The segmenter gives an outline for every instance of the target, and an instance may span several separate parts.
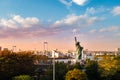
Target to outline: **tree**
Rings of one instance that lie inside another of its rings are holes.
[[[65,80],[65,76],[68,70],[67,71],[67,66],[68,64],[61,62],[56,62],[55,65],[55,72],[56,76],[55,74],[55,80]],[[53,67],[52,64],[50,68],[49,66],[49,68],[46,73],[47,73],[47,79],[44,78],[43,80],[53,80]]]
[[[11,80],[12,77],[19,75],[25,74],[32,75],[32,73],[33,73],[35,69],[34,64],[34,59],[35,61],[34,56],[32,52],[20,52],[16,53],[9,51],[3,51],[0,55],[0,80]]]
[[[78,69],[75,69],[68,71],[65,78],[67,80],[87,80],[87,76],[86,73]]]
[[[78,62],[74,63],[76,64],[67,64],[66,69],[68,70],[66,71],[73,70],[74,68],[82,70],[84,67]]]
[[[16,76],[12,79],[15,80],[33,80],[33,78],[28,75],[19,75],[21,76]]]
[[[49,62],[48,61],[48,56],[44,55],[35,55],[36,64],[41,64]]]
[[[97,61],[88,61],[86,65],[85,66],[85,71],[89,80],[101,80],[99,69],[99,65],[98,65]]]
[[[56,80],[65,80],[65,74],[67,73],[67,69],[66,68],[67,64],[66,63],[58,62],[54,65],[57,65],[55,67],[56,71],[55,72],[56,76]]]
[[[111,58],[108,56],[106,56],[106,58],[100,61],[99,62],[100,72],[101,70],[101,75],[103,78],[103,80],[119,80],[120,79],[119,74],[120,76],[120,56],[118,56]]]
[[[112,80],[120,80],[120,75],[119,77],[120,73],[120,56],[116,56],[115,58],[114,56],[113,62],[114,66],[114,70],[115,72],[113,76],[112,75]]]

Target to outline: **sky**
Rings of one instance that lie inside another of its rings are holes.
[[[75,46],[74,37],[76,36],[78,41],[79,41],[81,46],[85,49],[98,51],[103,50],[111,51],[117,49],[115,48],[120,48],[120,0],[0,0],[0,46],[3,48],[7,48],[12,49],[14,45],[15,47],[16,45],[16,49],[27,50],[44,50],[43,44],[44,42],[48,42],[48,50],[57,49],[63,51],[71,50],[75,50]]]

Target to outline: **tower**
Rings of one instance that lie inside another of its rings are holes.
[[[45,41],[43,44],[44,48],[44,53],[45,55],[48,50],[48,42]]]
[[[44,44],[44,51],[47,51],[48,49],[48,42],[44,42],[43,46]]]

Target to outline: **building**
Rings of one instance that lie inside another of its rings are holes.
[[[63,53],[61,53],[55,50],[52,50],[52,58],[56,58],[63,57]]]
[[[89,60],[94,60],[94,55],[91,51],[85,50],[84,50],[82,54],[82,60],[91,59]]]
[[[8,48],[3,48],[3,51],[8,51]]]
[[[2,51],[2,47],[0,47],[0,54]]]

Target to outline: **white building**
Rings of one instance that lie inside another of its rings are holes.
[[[83,50],[82,56],[82,60],[91,59],[89,60],[94,60],[94,54],[93,53],[86,50],[84,52]]]
[[[57,50],[52,50],[52,58],[56,58],[64,56],[63,55],[63,54],[56,51]]]

